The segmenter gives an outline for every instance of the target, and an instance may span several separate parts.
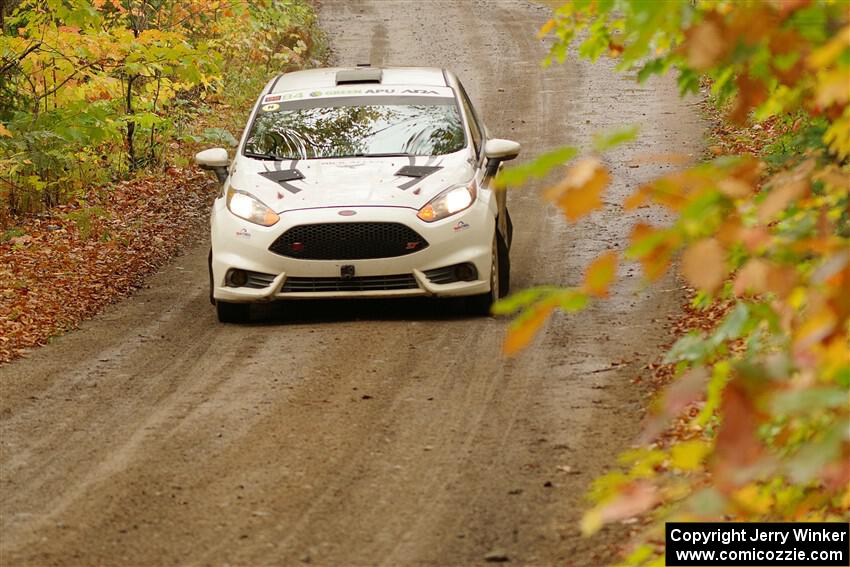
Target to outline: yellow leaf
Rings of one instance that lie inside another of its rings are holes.
[[[545,197],[562,209],[567,219],[574,222],[596,209],[602,207],[601,195],[610,181],[610,176],[597,158],[585,158],[569,168],[564,179],[557,185],[546,191]]]
[[[581,528],[584,535],[590,535],[596,532],[605,524],[641,515],[655,506],[659,499],[657,488],[647,481],[635,481],[621,488],[618,494],[606,502],[585,513],[581,522]]]
[[[766,514],[774,503],[774,499],[769,490],[761,490],[757,484],[749,484],[737,490],[732,495],[732,500],[739,506],[750,513],[759,514]]]
[[[580,525],[582,534],[588,536],[597,532],[604,524],[601,512],[599,509],[595,508],[584,513]]]
[[[589,266],[586,272],[583,289],[589,294],[598,297],[608,297],[608,287],[616,275],[617,263],[617,253],[612,251],[604,254],[593,261]]]
[[[7,137],[11,137],[13,136],[12,132],[7,129],[4,125],[0,123],[0,136]]]
[[[682,257],[682,273],[689,283],[696,288],[712,293],[721,286],[727,273],[725,260],[726,254],[724,249],[717,240],[710,238],[699,241],[687,248]]]
[[[531,308],[528,312],[524,314],[509,328],[507,336],[503,344],[503,351],[505,355],[512,356],[524,349],[530,342],[556,306],[556,302],[550,300],[539,303]]]
[[[825,68],[833,64],[841,55],[846,47],[850,45],[850,25],[846,27],[834,34],[833,38],[827,43],[810,54],[808,58],[808,64],[810,68],[816,70]]]
[[[800,350],[807,349],[831,335],[837,323],[837,316],[828,308],[822,309],[813,316],[808,317],[806,321],[797,329],[794,341],[796,350]]]
[[[710,450],[710,445],[703,441],[693,440],[673,445],[671,451],[671,463],[674,468],[685,471],[690,471],[699,469],[704,458]]]
[[[850,97],[850,87],[848,87],[848,77],[846,69],[836,69],[831,71],[823,72],[819,77],[818,84],[816,90],[816,103],[820,106],[826,108],[834,104],[845,105]]]

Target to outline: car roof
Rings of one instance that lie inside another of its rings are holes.
[[[281,75],[276,78],[269,89],[269,93],[276,93],[295,90],[320,89],[325,89],[337,86],[337,74],[341,72],[349,74],[353,72],[362,71],[372,74],[376,73],[380,78],[380,85],[409,86],[427,86],[442,87],[451,86],[447,81],[447,76],[443,69],[422,67],[381,67],[359,66],[357,67],[333,67],[313,69],[292,72]]]

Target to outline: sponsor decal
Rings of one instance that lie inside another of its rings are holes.
[[[325,91],[318,90],[309,92],[309,97],[321,97],[370,95],[391,95],[395,94],[408,95],[441,95],[439,91],[427,89],[406,89],[384,88],[348,89],[333,89]]]
[[[280,106],[280,104],[276,103],[270,103],[272,104],[267,104],[262,107],[263,112],[273,112],[279,110]]]
[[[420,243],[420,241],[412,241],[406,243],[406,249],[409,250],[413,250],[417,249]]]
[[[237,237],[244,238],[251,238],[251,234],[247,229],[243,227],[235,233]]]
[[[286,93],[270,95],[266,95],[263,99],[262,103],[266,105],[270,103],[275,103],[289,100],[304,99],[304,92],[292,92],[290,93]]]
[[[453,227],[453,231],[455,232],[459,232],[467,229],[470,228],[470,225],[461,220],[456,223]]]

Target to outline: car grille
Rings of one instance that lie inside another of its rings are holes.
[[[424,274],[432,283],[441,285],[453,283],[460,281],[472,281],[478,278],[477,270],[474,265],[470,263],[464,264],[457,264],[425,271]],[[467,277],[460,278],[458,272],[458,268],[463,268],[465,267],[467,271]]]
[[[458,280],[455,273],[455,266],[449,266],[430,270],[424,272],[429,281],[436,284],[445,284],[457,282]]]
[[[246,287],[257,289],[261,289],[269,286],[273,283],[275,276],[273,275],[255,272],[248,272]]]
[[[414,230],[400,223],[378,222],[348,222],[302,225],[291,228],[275,240],[269,248],[272,252],[287,257],[318,260],[346,260],[396,257],[413,253],[428,247],[428,242]]]
[[[333,277],[287,277],[281,292],[323,292],[356,291],[391,290],[418,289],[418,284],[412,274],[403,274],[401,275],[368,276],[345,279]]]

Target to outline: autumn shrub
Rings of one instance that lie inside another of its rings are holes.
[[[846,520],[850,506],[850,257],[850,103],[850,29],[846,7],[842,2],[794,0],[770,2],[645,2],[576,0],[558,9],[540,32],[555,39],[547,64],[573,57],[615,57],[621,72],[635,73],[641,81],[654,74],[675,72],[682,93],[696,92],[701,82],[711,84],[712,100],[728,110],[727,121],[739,125],[780,124],[779,133],[756,154],[724,155],[648,182],[620,204],[625,211],[651,205],[667,209],[674,217],[668,225],[635,224],[625,253],[610,252],[589,264],[583,285],[576,288],[545,287],[525,290],[497,304],[496,313],[518,313],[504,345],[508,355],[523,349],[553,310],[575,311],[604,298],[622,260],[638,261],[648,282],[657,280],[674,266],[696,291],[693,307],[727,313],[712,331],[690,333],[673,344],[664,361],[674,364],[676,379],[659,395],[653,416],[633,448],[621,457],[621,467],[595,481],[581,528],[591,534],[605,524],[644,514],[649,524],[624,560],[628,565],[663,565],[663,522],[673,520]],[[582,157],[546,195],[572,223],[599,207],[610,177],[598,155],[613,143],[633,139],[637,131],[628,130],[597,136],[594,155]],[[501,182],[508,184],[543,175],[578,152],[573,148],[563,148],[507,172]]]
[[[163,0],[156,2],[133,0],[24,0],[3,19],[3,35],[0,39],[0,216],[39,210],[80,196],[85,189],[137,171],[163,166],[170,143],[174,140],[208,138],[232,142],[233,136],[215,128],[197,133],[192,129],[198,115],[210,112],[210,102],[240,106],[273,74],[306,64],[315,52],[315,15],[305,0],[264,0],[256,3],[243,0]]]

